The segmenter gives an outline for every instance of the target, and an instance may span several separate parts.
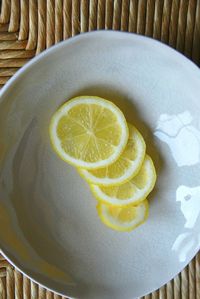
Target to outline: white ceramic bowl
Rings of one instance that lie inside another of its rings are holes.
[[[102,31],[81,35],[53,47],[35,58],[18,72],[0,92],[0,246],[7,259],[34,280],[45,286],[62,294],[77,298],[98,299],[132,299],[150,292],[164,284],[177,274],[191,259],[199,249],[200,241],[200,108],[200,71],[195,65],[172,49],[156,41],[132,34]],[[50,118],[59,105],[68,99],[78,95],[95,95],[104,97],[113,101],[123,110],[128,120],[139,128],[147,142],[147,151],[152,157],[156,165],[158,177],[156,187],[150,198],[150,216],[146,223],[131,233],[122,233],[111,230],[103,225],[97,217],[95,200],[92,196],[86,183],[80,178],[75,169],[61,161],[54,153],[50,145],[48,130]]]

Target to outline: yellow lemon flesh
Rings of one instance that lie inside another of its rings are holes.
[[[122,184],[128,181],[137,174],[141,166],[144,159],[146,147],[145,143],[143,138],[136,128],[130,124],[128,124],[129,132],[129,137],[128,142],[123,152],[116,162],[104,168],[93,170],[88,170],[79,168],[78,170],[80,174],[88,183],[103,186],[114,186]]]
[[[81,96],[70,100],[60,107],[53,116],[50,123],[50,137],[54,149],[61,159],[77,167],[88,169],[92,169],[105,167],[115,162],[124,150],[127,143],[129,134],[127,125],[123,114],[119,108],[111,102],[98,97],[88,96]]]
[[[128,182],[118,186],[105,186],[107,187],[95,185],[94,184],[90,185],[91,190],[96,198],[98,200],[106,204],[110,204],[116,206],[120,206],[122,207],[128,205],[135,205],[143,201],[152,190],[155,184],[156,180],[156,174],[155,170],[154,165],[150,157],[146,154],[144,161],[138,174],[129,181]]]
[[[148,202],[146,199],[139,204],[140,205],[135,206],[121,207],[117,207],[100,203],[97,206],[97,208],[98,214],[102,222],[107,226],[115,230],[120,231],[130,231],[134,229],[138,226],[142,224],[147,219],[148,215]]]

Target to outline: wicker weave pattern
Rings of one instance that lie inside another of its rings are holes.
[[[175,48],[200,65],[200,0],[2,0],[0,18],[0,87],[3,86],[12,75],[31,58],[45,49],[62,40],[83,32],[99,29],[109,29],[133,32],[155,38]],[[15,269],[0,255],[0,299],[64,299],[64,298],[45,290],[21,274]],[[157,291],[143,298],[148,299],[200,299],[200,254],[198,254],[188,266],[174,279]]]

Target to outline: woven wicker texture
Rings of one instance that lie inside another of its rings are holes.
[[[13,74],[30,59],[45,49],[62,40],[83,32],[99,29],[109,29],[133,32],[152,37],[172,46],[194,61],[196,64],[200,65],[200,0],[2,0],[0,3],[1,8],[0,19],[0,87],[2,87]],[[0,255],[0,299],[59,299],[64,298],[47,291],[31,281],[15,269]],[[200,252],[185,269],[174,279],[157,291],[143,298],[148,299],[200,299]]]

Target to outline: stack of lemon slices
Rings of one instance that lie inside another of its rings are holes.
[[[61,159],[76,167],[79,173],[89,184],[91,191],[98,202],[97,207],[98,214],[103,223],[109,227],[119,231],[129,231],[141,224],[147,219],[148,213],[148,204],[147,197],[154,187],[156,179],[156,172],[152,160],[146,153],[146,145],[143,138],[137,129],[131,124],[127,123],[122,111],[115,105],[111,102],[100,97],[88,96],[80,96],[68,101],[57,110],[53,116],[50,123],[50,137],[54,149]]]

